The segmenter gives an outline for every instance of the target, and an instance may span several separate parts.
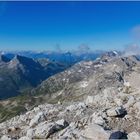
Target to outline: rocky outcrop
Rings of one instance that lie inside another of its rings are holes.
[[[139,140],[140,138],[140,134],[139,134],[136,132],[132,132],[128,134],[128,140]]]
[[[32,127],[34,127],[36,125],[40,122],[45,120],[45,114],[44,116],[43,112],[39,112],[30,122],[29,126]]]
[[[90,105],[90,106],[86,104],[87,100],[84,102],[79,102],[60,104],[50,105],[52,104],[46,104],[36,107],[32,110],[23,115],[18,116],[0,124],[0,131],[1,139],[8,139],[6,140],[15,139],[27,140],[32,139],[90,139],[97,140],[95,139],[105,140],[112,139],[129,138],[130,140],[133,138],[137,139],[139,135],[138,130],[138,126],[136,132],[132,133],[130,132],[134,130],[135,124],[133,124],[134,117],[129,108],[128,114],[124,116],[125,110],[123,107],[115,107],[116,104],[114,104],[114,108],[108,109],[105,107],[100,110],[98,105]],[[138,124],[139,119],[134,121]],[[132,125],[131,128],[125,125]],[[119,131],[121,129],[126,131]]]
[[[125,109],[121,106],[122,107],[112,108],[108,110],[107,110],[106,114],[107,112],[107,116],[112,117],[117,117],[118,115],[118,117],[123,115],[127,115],[125,114],[127,113]]]
[[[93,124],[88,126],[87,125],[87,129],[86,127],[84,131],[83,129],[82,136],[84,139],[100,140],[108,140],[110,135],[109,132],[105,131],[102,127],[98,125]]]
[[[110,140],[119,139],[127,139],[127,134],[124,132],[118,131],[114,131],[116,132],[112,132],[109,138]]]

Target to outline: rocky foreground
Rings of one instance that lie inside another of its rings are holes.
[[[101,64],[97,63],[96,65],[88,62],[89,67],[83,69],[91,72],[90,69],[94,71],[84,78],[79,82],[74,83],[73,88],[66,88],[66,89],[55,93],[55,97],[61,95],[63,100],[58,100],[58,103],[52,104],[47,103],[36,107],[29,111],[24,114],[15,117],[0,124],[0,132],[1,140],[14,140],[18,139],[20,140],[43,139],[62,140],[66,139],[78,140],[76,139],[85,140],[98,140],[121,139],[136,140],[140,140],[140,82],[139,84],[140,76],[140,61],[135,57],[128,57],[126,58],[119,57],[109,60],[105,61]],[[97,69],[94,70],[92,66]],[[61,76],[60,80],[63,78]]]
[[[87,139],[98,140],[119,139],[140,140],[140,126],[139,128],[140,120],[140,98],[137,97],[138,93],[129,94],[121,93],[113,97],[111,91],[110,93],[105,90],[103,95],[101,97],[95,98],[92,96],[88,96],[86,100],[82,102],[77,102],[61,104],[62,103],[54,104],[56,105],[48,104],[40,105],[32,110],[23,115],[17,116],[0,124],[0,130],[1,140],[5,140],[18,139],[22,140],[41,139],[78,139],[85,140]]]

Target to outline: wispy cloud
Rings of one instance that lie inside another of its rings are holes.
[[[83,45],[82,43],[79,47],[78,45],[78,51],[81,53],[89,52],[90,50],[90,48],[88,44],[83,43]]]
[[[140,55],[140,47],[139,43],[140,39],[140,24],[139,24],[135,26],[129,31],[131,31],[131,35],[133,35],[130,37],[134,37],[132,39],[134,43],[130,43],[126,45],[125,44],[124,50],[124,54],[125,56],[134,55]]]
[[[54,48],[56,52],[57,52],[61,53],[62,51],[60,44],[56,44]]]
[[[140,25],[136,25],[138,26],[133,27],[131,31],[134,38],[134,39],[139,40],[140,40]]]
[[[125,46],[124,50],[124,54],[125,56],[134,55],[139,55],[140,53],[140,46],[139,46],[136,44],[129,44]]]

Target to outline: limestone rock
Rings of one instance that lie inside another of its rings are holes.
[[[87,105],[92,105],[94,102],[94,96],[87,96],[87,97],[86,101],[85,101]]]
[[[139,113],[140,111],[140,102],[136,102],[134,105],[134,109],[138,111]]]
[[[106,132],[101,126],[94,124],[90,125],[82,132],[82,134],[83,138],[87,139],[98,140],[108,140],[109,138],[109,134],[110,136],[109,132]]]
[[[124,106],[126,109],[130,109],[128,108],[134,105],[133,104],[135,103],[135,100],[133,96],[130,96],[127,102]]]
[[[12,140],[12,139],[5,135],[1,137],[1,140]]]
[[[43,112],[39,112],[30,122],[29,126],[32,127],[33,127],[39,123],[41,121],[45,120]]]
[[[18,140],[33,140],[31,138],[24,136],[25,137],[22,137]]]
[[[75,110],[76,106],[75,105],[71,105],[66,108],[67,111],[71,111]]]
[[[69,125],[68,122],[63,119],[59,120],[55,123],[61,126],[66,127]]]
[[[122,107],[118,107],[116,108],[112,108],[108,110],[106,111],[108,112],[106,112],[109,117],[114,117],[124,115],[126,114],[126,110]]]
[[[27,137],[32,138],[34,133],[34,130],[31,128],[27,130],[27,135],[26,133]]]
[[[128,134],[128,140],[140,140],[140,134],[139,134],[136,132],[132,132]]]
[[[33,129],[31,131],[31,129],[27,132],[27,136],[29,136],[31,138],[37,138],[42,139],[49,138],[49,136],[63,129],[68,126],[68,124],[65,120],[61,119],[63,120],[58,120],[57,122],[53,123],[54,122],[49,123],[45,122],[41,123]]]
[[[103,126],[105,123],[105,121],[99,113],[93,113],[91,117],[92,121],[92,123],[93,123]]]
[[[123,105],[122,100],[119,98],[115,98],[114,101],[116,104],[116,105],[121,106]]]

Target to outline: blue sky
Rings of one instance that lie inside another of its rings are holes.
[[[139,44],[140,36],[140,2],[78,2],[74,2],[69,2],[0,2],[0,50],[44,50],[55,49],[58,43],[62,49],[68,50],[71,49],[75,49],[82,44],[86,44],[94,50],[100,50],[123,49],[125,45],[132,43]]]

